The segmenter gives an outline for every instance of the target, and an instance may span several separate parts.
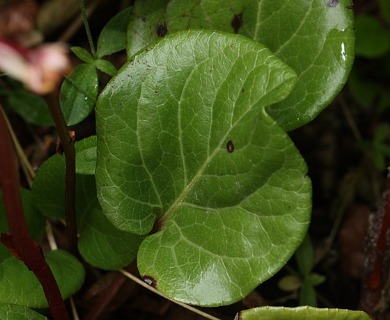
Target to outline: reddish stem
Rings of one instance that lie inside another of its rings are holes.
[[[11,235],[2,237],[5,243],[17,257],[21,259],[25,264],[36,276],[41,284],[47,300],[52,317],[56,320],[69,320],[68,314],[55,279],[46,261],[39,245],[35,243],[29,235],[24,217],[21,199],[19,191],[20,186],[19,181],[18,163],[16,154],[7,125],[1,105],[0,109],[0,184],[2,191],[3,201],[8,224]]]

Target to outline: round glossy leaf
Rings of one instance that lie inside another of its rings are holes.
[[[98,155],[96,173],[99,200],[107,217],[119,228],[141,234],[148,234],[154,226],[160,231],[142,241],[137,260],[141,275],[169,297],[193,304],[206,305],[220,305],[239,300],[260,283],[275,273],[291,256],[304,236],[310,216],[310,183],[306,176],[305,163],[282,128],[265,111],[265,107],[286,97],[296,81],[295,73],[262,45],[243,36],[202,30],[177,33],[166,37],[152,48],[138,55],[117,74],[101,94],[97,106]]]
[[[165,17],[167,33],[185,29],[214,29],[242,34],[262,43],[271,49],[278,57],[295,70],[299,77],[297,85],[288,98],[270,107],[271,115],[287,130],[291,130],[305,124],[313,119],[330,103],[346,82],[353,60],[354,50],[353,21],[353,11],[349,9],[350,0],[333,1],[329,0],[314,0],[299,2],[292,0],[233,0],[227,1],[219,0],[206,0],[201,2],[194,0],[170,0],[165,12],[160,9],[159,17]],[[142,0],[136,2],[135,7],[139,6],[137,17],[145,17],[143,24],[130,24],[130,30],[134,33],[139,32],[143,34],[142,41],[128,39],[128,45],[134,53],[143,48],[144,44],[156,41],[155,32],[156,25],[148,16],[143,14],[149,10]]]
[[[48,318],[26,307],[18,305],[8,304],[0,304],[0,319],[5,320],[47,320]]]
[[[236,315],[235,320],[260,320],[264,319],[271,320],[372,320],[367,314],[362,311],[355,311],[340,309],[317,308],[309,307],[286,308],[280,307],[261,307],[242,311]]]
[[[72,125],[79,123],[89,115],[95,106],[95,104],[98,92],[98,82],[97,73],[94,65],[90,64],[80,64],[75,68],[70,76],[65,79],[61,87],[60,102],[61,108],[67,124]]]
[[[10,257],[0,264],[0,304],[16,304],[34,308],[48,308],[46,299],[41,286],[34,274],[29,270],[23,262],[14,257]],[[45,256],[47,262],[53,273],[61,292],[63,298],[66,298],[75,293],[79,290],[84,280],[85,274],[82,264],[74,257],[65,251],[58,250],[49,252]]]

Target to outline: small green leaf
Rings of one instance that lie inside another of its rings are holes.
[[[96,159],[97,155],[96,150],[97,136],[92,136],[85,139],[79,141],[75,143],[76,153],[76,173],[80,174],[95,175]]]
[[[170,297],[193,304],[215,306],[239,300],[282,267],[294,252],[305,234],[309,222],[311,192],[305,164],[286,133],[265,111],[265,107],[286,97],[296,82],[295,73],[261,44],[239,35],[202,30],[176,33],[165,37],[152,48],[138,55],[118,72],[99,97],[97,108],[97,161],[96,174],[99,199],[105,214],[117,228],[142,235],[150,232],[154,226],[160,231],[146,238],[141,244],[137,258],[140,274],[149,280],[153,278],[158,289]]]
[[[80,64],[75,68],[70,76],[66,78],[61,87],[60,104],[66,121],[68,125],[73,125],[80,122],[90,114],[95,105],[98,92],[98,80],[96,70],[93,64]]]
[[[306,307],[289,308],[279,307],[262,307],[245,310],[240,312],[236,315],[235,320],[261,320],[265,319],[270,320],[372,320],[367,314],[362,311],[354,311],[341,309],[315,308],[306,306]]]
[[[326,277],[322,275],[320,275],[316,273],[313,273],[306,277],[306,281],[315,286],[322,284],[326,279]]]
[[[306,281],[304,281],[300,289],[299,296],[299,304],[303,306],[309,306],[316,307],[317,305],[317,298],[316,293],[314,287],[310,282]]]
[[[71,47],[71,51],[81,60],[86,63],[93,64],[94,64],[94,60],[95,61],[92,55],[85,49],[81,47]]]
[[[107,55],[117,52],[126,48],[126,32],[130,14],[131,12],[131,7],[125,9],[120,12],[109,21],[103,29],[98,39],[97,46],[97,56],[100,58]]]
[[[303,241],[298,249],[295,253],[295,257],[297,261],[298,266],[300,273],[304,276],[308,276],[311,272],[313,265],[314,254],[312,244],[308,234],[306,235]]]
[[[101,71],[111,76],[113,76],[116,74],[117,70],[113,64],[109,61],[101,59],[97,59],[94,63],[95,67]]]
[[[372,16],[364,15],[358,15],[355,22],[356,38],[356,55],[368,58],[376,58],[385,55],[390,49],[390,33],[382,27],[379,21]]]
[[[10,257],[0,264],[0,304],[16,304],[34,308],[47,308],[47,302],[41,286],[34,274],[29,270],[23,262],[14,257]],[[66,298],[75,293],[79,290],[84,280],[85,272],[81,263],[71,255],[65,251],[58,250],[49,252],[45,255],[47,262],[53,273],[61,292],[63,298]]]
[[[56,154],[44,162],[38,170],[31,189],[33,203],[40,212],[46,217],[54,219],[62,219],[66,216],[64,210],[65,204],[64,193],[65,195],[65,163],[64,156],[58,155]]]
[[[282,290],[284,291],[291,292],[298,290],[301,286],[302,284],[302,280],[296,275],[290,275],[282,277],[278,283],[278,287]]]
[[[0,304],[0,319],[5,320],[48,320],[48,318],[24,306],[17,305],[11,304]]]
[[[24,89],[20,89],[18,90],[12,91],[7,94],[8,102],[12,109],[17,113],[27,122],[36,125],[49,126],[53,126],[53,121],[46,102],[43,98]]]

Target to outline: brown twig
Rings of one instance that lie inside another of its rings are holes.
[[[60,139],[65,157],[66,170],[65,193],[65,209],[67,228],[67,233],[69,244],[69,250],[73,255],[78,255],[77,244],[77,231],[75,213],[75,199],[76,177],[75,169],[76,167],[74,139],[69,133],[67,125],[64,119],[63,113],[55,99],[51,99],[48,104],[53,119]]]
[[[19,191],[20,185],[18,167],[18,163],[14,146],[12,142],[10,134],[7,128],[7,124],[2,112],[0,112],[0,184],[2,191],[4,206],[10,233],[6,235],[2,235],[2,240],[14,255],[21,259],[29,269],[33,271],[41,284],[47,300],[52,317],[56,320],[68,320],[69,318],[57,284],[51,270],[45,260],[40,247],[33,241],[28,232],[23,212],[22,204]]]

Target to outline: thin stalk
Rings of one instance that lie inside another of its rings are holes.
[[[96,52],[90,29],[89,25],[87,12],[85,8],[84,2],[85,1],[81,0],[78,2],[80,3],[80,7],[83,20],[87,36],[91,51],[92,56],[95,58],[97,58],[96,56]]]
[[[184,308],[202,316],[203,317],[207,319],[214,320],[222,320],[218,318],[204,312],[198,309],[186,304],[169,298],[154,288],[135,276],[127,271],[123,269],[118,270],[127,277],[132,280],[138,284],[151,291],[158,295],[159,295],[168,300]]]
[[[16,152],[22,167],[24,173],[28,184],[31,189],[33,178],[34,180],[35,174],[35,173],[32,168],[30,163],[27,158],[16,136],[7,116],[3,109],[1,107],[0,111],[2,114],[6,123],[14,145],[16,150]]]
[[[57,284],[52,272],[44,258],[41,248],[33,241],[29,234],[24,216],[20,193],[20,184],[18,166],[18,162],[14,146],[2,111],[0,113],[0,185],[2,189],[3,202],[10,233],[9,235],[2,235],[2,240],[15,256],[21,259],[25,264],[35,275],[41,284],[48,303],[51,315],[56,320],[68,320],[69,318],[66,308]]]
[[[69,243],[69,250],[72,254],[77,255],[77,232],[75,212],[75,199],[76,177],[76,164],[75,153],[74,140],[70,135],[62,111],[59,106],[54,100],[53,102],[48,104],[53,119],[62,145],[65,157],[66,170],[65,193],[65,208],[67,229],[67,235]]]

